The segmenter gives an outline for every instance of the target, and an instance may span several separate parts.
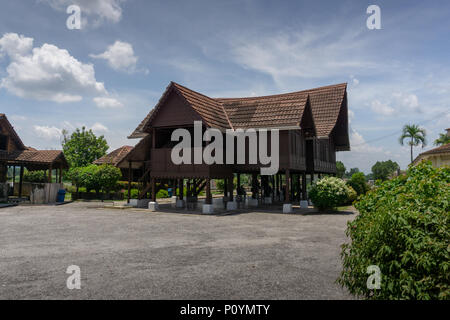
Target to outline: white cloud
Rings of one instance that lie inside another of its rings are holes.
[[[418,97],[414,94],[409,94],[401,93],[398,92],[393,94],[393,96],[395,99],[397,104],[398,104],[404,109],[406,109],[406,111],[410,111],[421,112],[419,105]]]
[[[13,57],[21,56],[25,55],[30,52],[33,47],[33,38],[24,37],[23,35],[19,35],[15,33],[6,33],[0,40],[0,53],[5,53],[9,56],[15,58]]]
[[[136,65],[138,58],[134,55],[134,51],[132,45],[126,42],[116,41],[115,43],[109,46],[105,52],[97,55],[93,54],[90,55],[92,58],[103,59],[107,60],[109,66],[115,70],[120,71],[134,72],[136,69]]]
[[[382,103],[378,100],[374,100],[373,102],[372,100],[371,107],[372,111],[379,114],[387,116],[394,114],[395,110],[395,109],[391,107],[387,104],[386,103]]]
[[[93,99],[97,107],[104,109],[111,108],[119,108],[123,107],[123,104],[121,102],[114,98],[104,97],[97,97]]]
[[[46,140],[55,140],[60,138],[62,134],[62,130],[56,127],[52,126],[53,127],[45,126],[39,126],[35,125],[34,127],[34,131],[38,137],[39,137]]]
[[[16,34],[5,34],[0,40],[0,46],[1,50],[7,53],[10,59],[10,63],[7,68],[7,76],[1,80],[0,87],[7,89],[10,93],[23,98],[52,101],[60,103],[67,102],[79,101],[83,99],[83,95],[103,95],[107,93],[103,83],[96,81],[94,67],[90,64],[84,64],[69,54],[67,50],[61,49],[54,45],[45,43],[41,47],[37,47],[31,50],[32,39],[23,37]],[[19,44],[20,50],[15,50],[10,48],[11,41]]]
[[[91,128],[94,133],[102,133],[107,132],[109,131],[107,127],[104,125],[98,122],[96,122]]]
[[[102,22],[107,21],[114,23],[116,23],[120,21],[122,17],[122,12],[121,3],[126,0],[41,0],[41,1],[49,4],[53,8],[60,11],[65,11],[69,5],[78,5],[81,10],[81,16],[85,18],[86,16],[93,21],[91,23],[95,26],[99,26]],[[86,25],[87,21],[86,19],[82,19],[84,20],[82,24],[83,28]]]

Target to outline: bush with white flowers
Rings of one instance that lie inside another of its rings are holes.
[[[311,200],[318,209],[321,210],[333,209],[348,202],[349,197],[351,197],[353,190],[341,179],[334,177],[326,177],[314,183],[310,191],[309,195]]]

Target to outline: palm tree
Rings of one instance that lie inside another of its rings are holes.
[[[418,126],[419,125],[411,124],[410,125],[406,125],[403,127],[402,134],[399,139],[400,144],[404,146],[404,140],[407,139],[411,139],[408,143],[411,149],[411,164],[413,161],[413,147],[418,145],[421,144],[423,149],[426,144],[426,131]]]
[[[440,133],[439,136],[439,138],[434,141],[434,145],[438,146],[443,145],[450,143],[450,136],[444,133]]]

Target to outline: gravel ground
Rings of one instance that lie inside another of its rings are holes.
[[[352,297],[335,283],[341,269],[339,254],[341,244],[347,241],[345,235],[346,222],[356,216],[352,211],[333,214],[281,214],[273,212],[247,212],[231,215],[212,216],[184,213],[163,212],[151,213],[145,210],[104,208],[101,203],[87,203],[79,202],[60,206],[20,206],[0,209],[0,299],[351,299]],[[66,288],[67,268],[72,264],[81,268],[81,290],[70,290]]]

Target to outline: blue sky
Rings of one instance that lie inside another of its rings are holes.
[[[405,168],[409,162],[409,149],[398,144],[401,127],[407,123],[418,123],[427,130],[429,143],[425,150],[432,148],[432,141],[450,125],[450,40],[450,1],[260,1],[256,0],[226,1],[56,0],[1,1],[0,15],[0,112],[5,112],[26,145],[44,149],[60,149],[60,133],[62,129],[72,130],[83,125],[106,137],[111,149],[138,142],[126,138],[155,104],[170,81],[175,81],[213,97],[232,97],[264,95],[300,90],[335,83],[348,82],[352,152],[338,152],[338,159],[343,161],[347,168],[358,167],[367,173],[377,160],[393,159]],[[82,30],[68,30],[66,7],[76,3],[81,7]],[[381,10],[381,30],[369,30],[366,26],[367,6],[377,4]],[[415,149],[415,155],[422,151],[420,147]]]

